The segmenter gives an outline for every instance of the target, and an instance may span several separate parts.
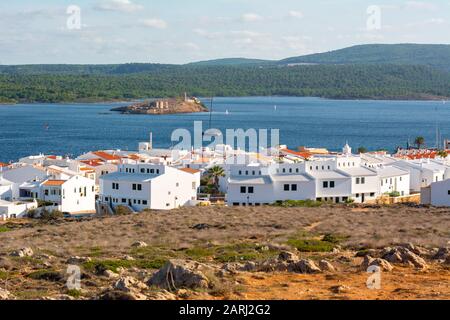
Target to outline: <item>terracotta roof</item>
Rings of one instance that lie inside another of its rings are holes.
[[[46,157],[49,159],[56,160],[57,158],[57,156],[51,155]]]
[[[101,165],[103,164],[103,160],[99,159],[93,159],[89,160],[85,160],[79,161],[82,163],[92,167],[96,167]]]
[[[134,160],[140,160],[140,157],[139,156],[135,154],[130,154],[132,155],[128,155],[128,158]]]
[[[120,160],[121,158],[120,156],[112,155],[108,153],[101,151],[97,151],[92,153],[102,159],[109,161]]]
[[[66,181],[64,180],[49,180],[44,183],[44,186],[59,186],[63,185]]]
[[[8,164],[0,162],[0,167],[5,167],[10,166]]]
[[[188,173],[193,174],[195,174],[200,172],[202,171],[194,169],[188,168],[182,168],[178,170]]]
[[[305,159],[309,158],[314,155],[308,152],[299,152],[287,149],[282,149],[281,152],[282,152],[293,155],[301,157]]]

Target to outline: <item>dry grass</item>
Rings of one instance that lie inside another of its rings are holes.
[[[58,256],[79,255],[89,255],[95,257],[108,257],[119,254],[130,254],[130,245],[136,241],[144,241],[153,246],[162,246],[174,249],[193,248],[206,245],[225,245],[238,242],[271,243],[285,244],[293,235],[306,231],[316,235],[337,234],[347,237],[342,244],[355,247],[381,247],[401,243],[411,242],[418,245],[431,246],[446,246],[450,238],[450,209],[436,209],[401,206],[357,209],[341,206],[315,208],[277,208],[273,207],[247,208],[187,208],[166,212],[146,212],[139,215],[103,218],[86,221],[67,221],[53,225],[39,225],[0,233],[1,251],[5,252],[27,246]],[[191,227],[206,222],[210,227],[201,231]]]

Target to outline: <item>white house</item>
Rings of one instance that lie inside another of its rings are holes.
[[[450,179],[442,181],[433,183],[427,188],[422,188],[422,204],[430,204],[434,206],[443,207],[450,207]]]
[[[78,213],[91,213],[95,212],[95,182],[92,180],[79,175],[71,177],[67,180],[48,180],[42,183],[40,190],[40,194],[38,198],[42,200],[56,205],[60,211],[73,214]]]
[[[444,162],[428,159],[421,159],[419,160],[402,160],[395,163],[395,166],[399,167],[406,170],[410,172],[410,188],[412,192],[421,192],[421,189],[424,188],[429,187],[432,183],[442,181],[450,178],[450,166]]]
[[[305,200],[330,201],[337,203],[353,200],[357,203],[373,202],[383,194],[397,192],[401,195],[409,195],[409,172],[400,168],[371,163],[370,167],[365,165],[368,161],[362,162],[361,157],[352,155],[350,146],[346,145],[343,150],[343,154],[317,156],[303,161],[263,165],[259,163],[229,166],[225,180],[228,205],[254,205],[269,204],[277,201],[294,200]]]
[[[27,202],[13,202],[2,200],[0,200],[0,221],[9,219],[22,218],[26,216],[29,210],[35,209],[39,206],[35,200]]]
[[[178,169],[162,165],[143,163],[137,164],[125,164],[119,165],[119,171],[100,177],[100,187],[99,204],[108,206],[112,208],[119,206],[124,206],[129,207],[132,211],[137,212],[147,209],[164,210],[168,210],[191,204],[197,200],[197,192],[200,185],[200,171],[192,169]]]

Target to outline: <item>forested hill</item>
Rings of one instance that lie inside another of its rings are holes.
[[[105,74],[67,74],[63,72],[52,74],[0,74],[0,102],[60,102],[105,101],[154,97],[175,97],[186,91],[191,95],[198,96],[262,96],[275,95],[298,96],[312,96],[343,99],[442,99],[450,96],[450,73],[444,72],[425,66],[377,65],[321,65],[288,67],[270,66],[262,68],[258,66],[177,66],[152,65],[146,72],[131,72],[138,65],[123,65],[114,67]],[[120,73],[116,73],[119,67],[125,68]],[[110,66],[101,66],[107,70]]]
[[[427,65],[442,70],[450,71],[450,45],[416,44],[375,44],[373,45],[363,45],[355,46],[339,50],[322,53],[290,58],[279,61],[281,65],[306,63],[311,64],[390,64],[413,65]]]
[[[450,45],[397,44],[399,45],[361,45],[325,53],[274,61],[239,58],[213,60],[183,65],[153,64],[141,63],[98,65],[38,65],[0,66],[0,103],[31,102],[53,102],[102,101],[159,97],[175,97],[186,91],[195,96],[236,96],[275,95],[312,96],[347,99],[447,99],[450,95]]]

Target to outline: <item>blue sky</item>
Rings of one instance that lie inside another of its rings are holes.
[[[118,63],[135,62],[180,63],[227,57],[240,57],[270,59],[279,59],[294,56],[337,49],[357,44],[376,43],[450,43],[450,0],[420,1],[392,0],[277,0],[74,0],[70,1],[44,0],[17,0],[0,2],[0,64],[68,63]],[[71,4],[81,8],[80,29],[68,29],[67,22],[69,15],[66,10]],[[368,19],[377,19],[380,27],[368,29],[367,24]],[[376,5],[381,15],[368,14],[368,7]]]

